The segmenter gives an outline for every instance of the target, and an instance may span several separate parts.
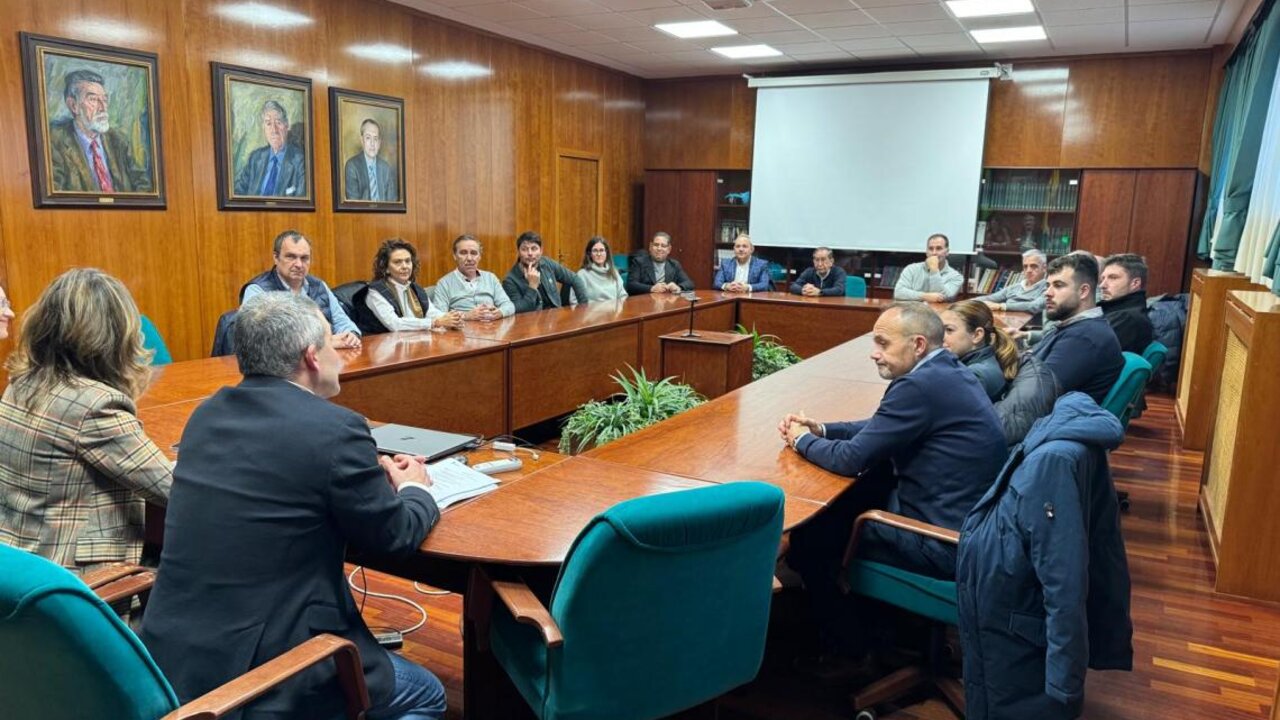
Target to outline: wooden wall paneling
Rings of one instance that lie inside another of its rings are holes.
[[[555,240],[544,247],[544,253],[570,268],[575,269],[580,265],[581,253],[588,239],[600,232],[600,200],[602,173],[600,159],[580,155],[562,154],[558,155],[556,172],[557,184],[556,206],[557,210],[556,226],[547,234]]]
[[[748,169],[752,167],[754,142],[754,123],[756,112],[756,90],[748,87],[745,79],[735,77],[736,82],[731,85],[731,93],[729,114],[731,131],[729,152],[722,169]]]
[[[515,63],[520,91],[515,105],[516,161],[519,170],[515,187],[516,233],[531,228],[553,228],[555,223],[555,172],[557,157],[555,122],[554,82],[555,59],[548,55],[523,47],[517,49],[504,48],[506,60]],[[507,265],[514,262],[515,252],[513,244],[511,259]]]
[[[1102,257],[1127,250],[1133,213],[1133,203],[1136,184],[1136,172],[1130,171],[1088,170],[1083,173],[1078,213],[1075,248],[1087,250]]]
[[[193,357],[205,346],[200,333],[201,288],[191,275],[201,271],[201,256],[194,232],[191,152],[190,127],[205,133],[211,121],[206,112],[188,102],[188,74],[182,60],[187,51],[186,24],[181,3],[112,1],[52,3],[25,0],[4,3],[5,33],[0,34],[0,87],[5,88],[5,102],[0,104],[0,123],[9,130],[0,139],[0,192],[3,284],[19,317],[54,277],[74,266],[96,266],[120,278],[130,289],[141,310],[155,322],[175,357]],[[159,57],[158,74],[168,207],[164,209],[35,209],[33,204],[18,30],[152,52]]]
[[[1145,256],[1149,268],[1148,295],[1182,292],[1185,262],[1195,195],[1197,170],[1142,170],[1137,172],[1131,226],[1127,251]]]
[[[1062,139],[1061,167],[1196,167],[1200,159],[1200,145],[1209,85],[1211,54],[1206,51],[1144,56],[1085,58],[1073,60],[1070,65],[1068,97]]]
[[[405,100],[406,152],[405,187],[401,188],[407,209],[406,213],[333,213],[333,234],[335,270],[333,277],[325,279],[334,285],[356,279],[370,279],[372,260],[379,244],[389,237],[400,237],[416,244],[421,258],[430,248],[418,237],[417,216],[420,208],[410,199],[421,194],[423,177],[413,169],[417,154],[431,128],[416,118],[414,98],[417,86],[413,57],[413,15],[405,9],[380,0],[354,0],[326,5],[327,21],[333,33],[342,32],[342,42],[330,44],[325,60],[329,86],[399,97]],[[345,149],[330,161],[340,169],[359,148]],[[384,138],[382,152],[383,158],[394,162],[396,150]],[[317,96],[316,113],[329,113],[328,93],[323,97]],[[333,208],[331,188],[326,197],[317,199],[317,208]],[[329,152],[329,137],[317,138],[317,152]],[[420,271],[418,280],[425,285],[433,284],[436,276]],[[371,49],[385,51],[384,58],[368,54]],[[364,50],[364,57],[355,53]]]
[[[735,76],[731,78],[710,78],[645,83],[646,140],[645,161],[648,169],[745,169],[751,167],[754,132],[755,91],[747,87],[745,79]]]
[[[660,230],[672,235],[673,255],[699,287],[709,286],[709,269],[713,263],[715,208],[717,188],[715,171],[647,171],[645,175],[644,228],[644,246]]]
[[[644,107],[641,81],[621,74],[608,75],[606,86],[607,93],[603,108],[605,123],[605,157],[609,158],[605,168],[605,183],[602,197],[603,231],[615,252],[628,252],[641,245],[640,191],[643,185],[644,151],[643,139],[644,127]]]
[[[1011,80],[991,82],[983,165],[989,167],[1057,167],[1060,159],[1063,124],[1065,116],[1070,65],[1066,61],[1041,64],[1015,64]]]

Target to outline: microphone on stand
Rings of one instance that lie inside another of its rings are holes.
[[[681,295],[682,298],[689,301],[689,324],[688,331],[682,336],[688,338],[700,337],[694,330],[694,309],[699,299],[696,295],[696,291],[690,291]]]

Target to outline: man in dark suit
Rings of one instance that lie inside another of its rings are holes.
[[[274,100],[268,100],[263,105],[260,116],[267,145],[254,150],[235,179],[234,194],[245,196],[269,196],[299,198],[306,197],[308,193],[304,151],[296,144],[288,142],[289,120],[283,105]]]
[[[421,459],[405,456],[379,457],[365,418],[326,400],[337,393],[340,362],[327,324],[311,299],[291,293],[265,293],[244,303],[236,319],[236,351],[243,382],[220,390],[193,413],[184,433],[168,510],[160,567],[140,635],[184,703],[324,632],[345,637],[358,646],[371,702],[370,718],[442,718],[446,706],[442,685],[429,671],[381,648],[365,625],[345,581],[343,563],[348,544],[369,554],[412,554],[440,517]],[[343,718],[343,699],[332,664],[321,663],[250,705],[244,718]]]
[[[641,295],[647,293],[680,293],[694,290],[694,284],[677,260],[670,257],[672,243],[671,236],[665,232],[657,232],[649,244],[648,252],[640,251],[630,257],[628,264],[628,275],[626,286],[628,295]]]
[[[1098,304],[1116,336],[1122,351],[1141,355],[1154,338],[1153,326],[1148,314],[1146,286],[1148,275],[1148,267],[1142,255],[1128,253],[1111,255],[1104,260],[1099,281],[1101,300]]]
[[[135,164],[129,139],[120,131],[110,127],[108,94],[104,86],[104,78],[96,72],[81,69],[68,72],[64,79],[64,101],[71,116],[52,121],[49,126],[49,146],[53,190],[62,192],[127,193],[149,192],[154,189],[149,170]]]
[[[788,563],[802,575],[817,614],[830,625],[829,650],[857,655],[864,651],[861,630],[866,618],[841,623],[849,603],[841,597],[835,576],[857,514],[877,506],[930,524],[956,530],[1001,469],[1007,454],[1001,423],[976,377],[942,346],[944,329],[936,313],[922,303],[894,303],[880,315],[873,329],[874,349],[871,355],[881,377],[891,381],[875,414],[867,420],[824,424],[798,414],[786,415],[779,428],[789,446],[806,459],[828,470],[857,480],[813,521],[793,530]],[[864,527],[858,542],[858,556],[942,579],[954,578],[956,547],[877,524]]]
[[[381,144],[381,126],[373,119],[367,117],[360,125],[362,152],[348,159],[344,166],[344,189],[346,200],[365,200],[377,202],[399,202],[398,184],[396,174],[390,165],[379,156]]]

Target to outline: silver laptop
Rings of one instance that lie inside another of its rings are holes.
[[[451,433],[410,426],[394,424],[386,424],[375,428],[371,431],[379,452],[387,454],[405,454],[425,456],[429,461],[445,456],[477,443],[481,438],[475,435]]]

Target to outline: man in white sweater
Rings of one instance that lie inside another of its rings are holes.
[[[894,288],[894,299],[899,300],[934,302],[950,302],[956,299],[961,289],[963,279],[961,274],[947,264],[947,258],[949,251],[949,240],[947,236],[939,233],[929,237],[927,243],[927,257],[925,261],[908,265],[903,270]]]

